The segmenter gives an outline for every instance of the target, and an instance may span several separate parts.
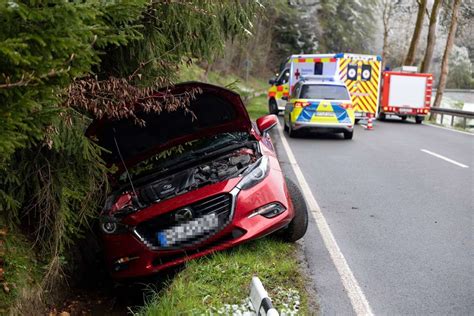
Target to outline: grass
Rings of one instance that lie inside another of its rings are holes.
[[[183,66],[180,71],[179,81],[183,82],[188,81],[199,81],[206,82],[228,88],[238,93],[246,105],[252,119],[255,119],[266,114],[267,114],[266,101],[266,97],[264,96],[254,97],[255,94],[264,94],[268,88],[268,84],[263,80],[251,77],[247,82],[244,79],[234,75],[223,75],[214,71],[209,71],[206,76],[204,69],[203,69],[194,64],[190,66]]]
[[[224,75],[218,72],[214,71],[209,71],[206,76],[205,70],[201,68],[195,64],[188,66],[182,66],[179,73],[178,80],[182,82],[189,81],[201,81],[206,82],[225,87],[229,87],[237,92],[254,91],[258,92],[268,90],[268,84],[264,80],[252,77],[247,81],[244,79],[232,74],[226,74]]]
[[[260,117],[268,114],[268,105],[267,97],[265,94],[260,96],[256,97],[250,99],[247,106],[247,110],[252,120],[253,119],[254,120]]]
[[[0,283],[0,314],[4,314],[8,310],[18,304],[20,300],[24,299],[38,288],[44,272],[43,265],[35,258],[31,244],[23,235],[10,231],[6,235],[4,243],[5,253],[4,261],[5,261],[3,268],[5,272],[4,277],[4,284]]]
[[[300,294],[300,310],[298,314],[304,315],[308,314],[307,299],[304,288],[304,281],[298,270],[298,265],[295,255],[295,249],[294,245],[270,238],[263,238],[224,252],[219,252],[207,257],[189,262],[184,270],[176,276],[165,290],[155,294],[149,302],[137,312],[137,315],[149,316],[156,315],[213,315],[223,313],[223,308],[226,304],[239,305],[249,296],[249,287],[252,276],[258,276],[272,299],[276,308],[280,311],[284,310],[285,296],[281,294],[295,290]]]

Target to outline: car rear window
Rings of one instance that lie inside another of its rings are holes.
[[[304,85],[301,91],[300,98],[305,99],[316,99],[337,100],[349,100],[350,98],[347,91],[346,87],[341,85],[326,85],[314,84],[312,85]]]

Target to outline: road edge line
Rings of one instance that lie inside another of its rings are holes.
[[[430,123],[425,123],[422,125],[429,126],[435,128],[441,129],[449,131],[463,134],[467,135],[474,136],[474,133],[463,131],[461,131],[457,130],[442,126],[440,126]]]
[[[317,225],[325,246],[329,253],[334,265],[340,276],[344,288],[349,298],[354,311],[358,315],[373,315],[371,308],[364,294],[352,272],[334,237],[330,228],[316,200],[309,187],[290,147],[279,122],[278,127],[279,135],[291,166],[308,204],[310,212],[314,219]]]

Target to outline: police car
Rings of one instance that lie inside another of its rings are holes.
[[[300,79],[295,85],[288,101],[285,107],[284,120],[284,129],[288,132],[290,137],[294,137],[302,130],[319,130],[336,133],[343,133],[345,139],[352,139],[353,135],[355,119],[353,106],[350,95],[347,88],[343,82],[337,81],[332,77],[316,76],[309,76]]]

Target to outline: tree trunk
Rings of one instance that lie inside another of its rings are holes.
[[[382,72],[385,68],[386,64],[386,58],[388,54],[389,44],[389,36],[390,26],[389,24],[392,12],[393,5],[392,4],[391,0],[386,0],[382,2],[383,6],[383,38],[382,59],[382,66],[381,68]]]
[[[406,65],[413,65],[414,63],[415,58],[422,29],[423,25],[425,12],[427,3],[427,0],[422,0],[418,1],[418,11],[416,23],[415,27],[408,52],[404,63]]]
[[[454,0],[452,11],[452,16],[446,45],[445,50],[443,56],[441,68],[441,73],[437,90],[436,96],[433,107],[440,107],[440,105],[443,95],[446,84],[449,68],[448,66],[449,58],[454,42],[455,35],[457,27],[458,21],[459,10],[462,0]]]
[[[434,50],[436,41],[436,30],[438,13],[441,6],[443,0],[435,0],[432,7],[429,25],[429,28],[426,47],[425,54],[421,67],[421,73],[425,73],[429,71],[430,65]]]

